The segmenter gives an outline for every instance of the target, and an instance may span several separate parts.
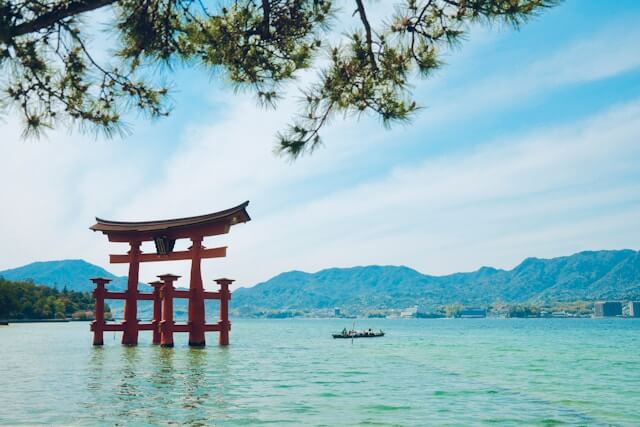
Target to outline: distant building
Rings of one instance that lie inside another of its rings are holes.
[[[417,306],[413,307],[410,307],[405,309],[401,311],[400,316],[400,317],[407,318],[417,317],[418,308]]]
[[[341,310],[340,308],[334,308],[334,316],[338,317],[342,317]]]
[[[370,312],[365,316],[368,318],[386,318],[386,314],[382,312]]]
[[[629,315],[631,317],[636,317],[636,318],[640,317],[640,302],[633,302],[633,301],[628,303]]]
[[[463,318],[482,318],[486,317],[486,310],[481,308],[476,308],[472,307],[470,308],[466,308],[462,310],[458,313],[458,317]]]
[[[441,312],[426,312],[418,311],[416,315],[417,318],[430,319],[443,318],[446,316]]]
[[[596,302],[594,305],[594,317],[613,317],[622,315],[622,302],[605,301],[603,302]]]

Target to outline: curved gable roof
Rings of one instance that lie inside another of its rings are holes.
[[[133,222],[108,220],[96,217],[96,223],[89,228],[94,231],[100,231],[106,234],[115,233],[146,233],[160,234],[171,230],[202,226],[223,224],[232,225],[247,222],[252,220],[246,210],[249,200],[237,206],[226,210],[208,214],[190,217],[164,220],[144,221]]]

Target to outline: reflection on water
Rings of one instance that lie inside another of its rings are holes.
[[[138,384],[141,378],[138,378],[140,357],[138,349],[135,347],[122,346],[121,349],[121,358],[122,364],[121,369],[121,373],[115,393],[125,406],[127,403],[131,402],[131,398],[137,397],[140,394]],[[125,409],[121,415],[126,415],[127,411]]]
[[[153,355],[156,356],[155,361],[155,366],[156,368],[151,378],[153,385],[160,390],[172,387],[175,385],[175,374],[173,362],[174,351],[171,348],[157,347],[157,352]]]
[[[190,425],[210,425],[212,421],[228,419],[229,391],[229,349],[216,347],[200,348],[168,348],[141,345],[137,347],[114,346],[109,348],[95,347],[89,351],[85,368],[86,388],[86,400],[82,406],[93,415],[107,422],[134,418],[140,422],[151,424],[163,424],[169,419]]]
[[[186,422],[191,425],[205,425],[207,418],[202,408],[209,397],[206,372],[207,368],[206,349],[198,348],[190,348],[186,350],[186,359],[187,365],[185,371],[185,376],[184,381],[185,387],[185,391],[182,397],[182,406],[189,414]]]
[[[102,347],[95,347],[90,353],[89,362],[85,367],[87,382],[87,388],[90,393],[98,393],[102,392],[103,382],[101,379],[101,375],[103,371],[104,361],[104,353]]]
[[[214,394],[212,403],[218,410],[221,419],[225,419],[229,417],[228,410],[230,403],[230,396],[232,392],[232,388],[230,385],[233,381],[233,372],[230,368],[230,353],[231,349],[228,347],[220,347],[212,359],[212,368],[215,369],[215,375],[214,379],[216,386],[213,390]]]

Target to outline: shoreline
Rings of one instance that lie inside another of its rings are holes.
[[[94,319],[2,319],[0,322],[0,326],[7,326],[11,324],[20,323],[63,323],[92,321]]]
[[[461,317],[457,318],[453,317],[423,318],[405,318],[397,317],[377,318],[358,317],[354,319],[352,318],[300,316],[284,318],[248,317],[234,317],[238,320],[334,320],[350,320],[365,321],[388,320],[394,321],[401,320],[427,320],[451,320],[455,319],[464,320],[538,320],[543,319],[564,320],[589,319],[596,320],[625,319],[638,319],[637,317],[627,316],[608,316],[600,317],[588,316],[581,317],[577,316],[557,317],[511,317],[513,318],[486,316],[487,317],[467,318]],[[85,322],[91,322],[95,319],[1,319],[0,326],[9,326],[10,324],[31,323],[62,323]],[[122,319],[111,319],[106,321],[107,323],[122,322]]]

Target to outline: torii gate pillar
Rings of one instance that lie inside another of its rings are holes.
[[[153,295],[153,319],[152,321],[153,329],[152,344],[161,344],[161,336],[160,325],[162,318],[162,293],[161,291],[165,281],[157,281],[148,283],[154,288]]]
[[[124,329],[122,337],[122,344],[127,345],[137,345],[138,341],[137,299],[139,276],[139,261],[141,241],[131,241],[129,255],[129,270],[126,297],[124,305],[124,322],[123,320]]]
[[[190,327],[189,338],[188,342],[189,346],[202,347],[206,345],[205,338],[205,318],[204,291],[201,273],[201,262],[202,242],[203,238],[201,236],[191,237],[192,245],[191,250],[192,256],[192,260],[190,276],[190,294],[188,306],[188,320]]]
[[[93,292],[93,296],[95,300],[94,313],[94,320],[91,326],[91,330],[94,332],[93,345],[100,346],[104,345],[103,334],[105,328],[104,311],[104,303],[106,292],[105,285],[111,281],[110,279],[100,278],[92,278],[91,280],[96,286]]]
[[[231,326],[228,315],[228,302],[231,297],[231,294],[228,287],[234,282],[234,280],[222,278],[214,281],[220,286],[219,295],[220,293],[220,319],[218,324],[219,326],[219,345],[225,346],[229,345],[229,333]]]

